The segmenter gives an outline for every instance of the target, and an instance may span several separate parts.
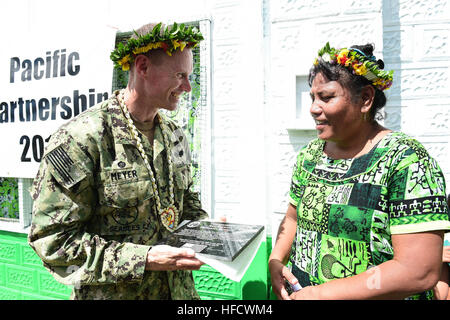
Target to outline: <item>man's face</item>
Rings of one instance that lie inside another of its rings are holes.
[[[177,50],[170,56],[164,53],[162,55],[158,64],[151,64],[147,90],[150,103],[153,107],[166,109],[171,111],[176,109],[181,95],[185,92],[190,92],[191,88],[189,80],[189,77],[193,70],[192,52],[189,48],[182,51]]]

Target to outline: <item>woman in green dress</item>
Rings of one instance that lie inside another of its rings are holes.
[[[380,125],[376,119],[377,112],[387,103],[384,91],[392,85],[393,72],[383,70],[384,63],[373,56],[373,44],[340,49],[331,48],[328,43],[319,52],[309,75],[312,103],[310,112],[315,121],[318,138],[312,141],[299,152],[294,168],[287,212],[280,225],[276,242],[269,260],[273,292],[281,299],[433,299],[433,288],[439,279],[444,231],[450,229],[449,215],[445,195],[445,179],[439,166],[418,141],[400,132],[394,132]]]

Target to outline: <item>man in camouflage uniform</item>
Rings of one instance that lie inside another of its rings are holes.
[[[171,139],[167,146],[163,135],[171,137],[181,129],[158,113],[159,108],[176,109],[180,93],[191,91],[188,77],[192,70],[192,53],[190,48],[167,55],[161,50],[154,50],[149,54],[138,54],[130,70],[129,82],[126,89],[114,93],[110,99],[93,107],[62,126],[51,138],[31,191],[34,200],[32,224],[28,239],[30,244],[43,261],[45,266],[59,282],[74,285],[71,299],[198,299],[191,271],[199,268],[202,263],[196,259],[193,251],[154,244],[170,232],[162,225],[161,218],[155,209],[155,198],[149,173],[120,105],[118,98],[123,92],[128,110],[137,123],[150,124],[151,130],[139,133],[143,148],[152,167],[158,189],[161,206],[166,207],[172,197],[179,212],[177,222],[206,218],[208,214],[202,208],[197,193],[191,192],[192,181],[189,164],[172,159],[173,195],[169,195],[169,181],[168,154],[173,152],[175,139]]]

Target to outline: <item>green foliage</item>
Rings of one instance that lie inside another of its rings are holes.
[[[19,219],[19,214],[18,193],[18,182],[16,178],[0,178],[0,218],[15,219]]]
[[[130,61],[133,61],[135,56],[134,52],[136,49],[145,47],[149,44],[161,43],[161,48],[169,54],[178,48],[174,45],[173,41],[185,42],[187,47],[195,47],[198,43],[204,39],[200,31],[195,27],[191,25],[187,26],[183,23],[179,25],[175,22],[172,26],[166,26],[163,30],[161,21],[152,30],[152,31],[144,35],[139,35],[135,30],[134,33],[137,38],[130,38],[126,44],[119,42],[115,50],[110,55],[110,59],[113,61],[116,68],[123,68],[121,61],[128,56]]]

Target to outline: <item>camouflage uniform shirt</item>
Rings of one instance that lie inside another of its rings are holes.
[[[31,191],[34,202],[32,224],[28,239],[30,244],[43,261],[45,266],[57,280],[63,283],[74,285],[72,299],[198,299],[191,271],[145,271],[147,251],[159,240],[168,233],[155,210],[155,200],[148,171],[127,125],[125,117],[118,103],[117,90],[110,99],[89,109],[64,125],[51,137]],[[179,128],[172,122],[162,117],[158,117],[165,125],[156,124],[153,145],[141,134],[141,140],[156,177],[162,208],[169,206],[168,170],[167,155],[175,146],[171,138],[168,146],[164,146],[163,129],[169,138]],[[195,220],[206,218],[207,214],[202,208],[197,193],[191,191],[192,180],[188,163],[173,162],[175,204],[179,211],[178,223],[185,219]]]

